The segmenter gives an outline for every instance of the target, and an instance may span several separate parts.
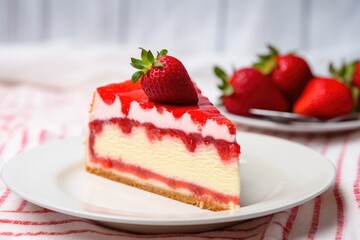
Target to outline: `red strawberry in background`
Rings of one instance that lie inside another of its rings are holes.
[[[306,115],[323,119],[329,119],[334,117],[352,112],[353,108],[353,103],[352,94],[350,88],[345,84],[333,78],[316,77],[310,80],[299,98],[295,103],[293,108],[293,112],[299,114]]]
[[[279,90],[274,87],[267,76],[264,75],[259,71],[253,68],[245,68],[235,71],[231,77],[228,77],[226,73],[218,67],[214,68],[215,73],[223,82],[218,86],[223,92],[222,98],[223,104],[228,111],[235,114],[250,116],[249,109],[254,108],[271,110],[282,111],[288,111],[289,106],[286,100],[282,95]]]
[[[352,81],[353,85],[357,87],[359,90],[360,88],[360,60],[358,61],[357,61],[353,63],[354,67],[354,72],[352,77]]]
[[[168,51],[164,49],[158,52],[156,59],[150,50],[148,51],[142,49],[141,56],[141,60],[139,59],[131,58],[131,65],[140,71],[135,72],[131,78],[133,82],[141,80],[141,85],[145,93],[149,97],[149,101],[153,101],[167,104],[184,105],[196,105],[198,102],[198,96],[194,85],[187,71],[184,66],[177,58],[167,55]]]
[[[312,73],[310,68],[307,62],[302,58],[294,54],[280,54],[273,46],[268,46],[270,51],[269,55],[260,55],[260,61],[254,64],[254,67],[261,71],[263,74],[268,75],[275,86],[280,89],[283,94],[287,99],[291,105],[295,102],[300,95],[304,88],[308,82],[312,77]]]
[[[346,84],[351,88],[352,92],[353,100],[355,105],[355,109],[356,109],[360,110],[360,61],[358,60],[353,62],[349,64],[345,64],[345,63],[338,69],[335,68],[333,64],[329,64],[329,71],[332,76],[337,79],[338,79]]]
[[[358,111],[360,111],[360,61],[358,61],[354,63],[354,72],[352,76],[352,83],[354,87],[353,90],[353,95],[356,102],[357,107],[356,105]]]

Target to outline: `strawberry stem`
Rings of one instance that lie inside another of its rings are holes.
[[[353,75],[355,71],[355,62],[350,64],[343,63],[341,67],[337,69],[335,67],[333,63],[329,63],[329,71],[332,77],[346,85],[351,91],[351,93],[353,98],[354,108],[354,112],[358,108],[359,90],[357,87],[352,84],[352,81]]]
[[[234,89],[233,88],[230,84],[229,82],[229,78],[228,76],[220,67],[216,66],[214,68],[214,72],[217,77],[221,80],[221,82],[218,86],[218,88],[222,90],[223,94],[223,96],[229,96],[233,94],[234,93]]]
[[[279,52],[273,45],[269,44],[267,45],[269,50],[270,50],[270,54],[274,55],[278,55],[279,53]]]
[[[355,69],[355,65],[353,64],[348,64],[348,65],[344,63],[343,64],[340,68],[336,69],[333,63],[330,63],[329,66],[329,71],[331,75],[339,81],[344,83],[345,84],[349,87],[351,87],[352,77],[354,73]]]
[[[158,60],[163,56],[167,55],[168,51],[164,49],[159,52],[157,52],[157,56],[155,59],[153,53],[149,50],[145,50],[144,48],[140,48],[141,50],[141,59],[131,58],[131,62],[130,65],[139,70],[133,74],[131,78],[132,82],[136,83],[142,76],[144,74],[145,74],[151,69],[155,67],[163,67],[163,63],[159,62]]]
[[[258,55],[259,59],[258,62],[254,63],[253,66],[254,68],[258,70],[265,75],[269,75],[273,70],[277,66],[276,57],[279,53],[277,49],[271,45],[268,45],[269,53],[267,54],[262,54]]]

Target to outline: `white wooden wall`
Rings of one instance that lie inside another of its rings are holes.
[[[128,44],[150,48],[175,48],[182,51],[219,51],[232,52],[257,51],[264,47],[266,43],[272,43],[286,50],[294,49],[307,50],[317,49],[348,48],[360,49],[360,0],[355,0],[0,0],[0,43],[29,43],[59,40],[84,43]]]

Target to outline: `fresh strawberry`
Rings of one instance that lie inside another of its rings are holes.
[[[141,85],[145,93],[149,98],[150,101],[158,102],[167,104],[182,105],[196,105],[198,102],[198,96],[194,85],[187,71],[184,66],[177,58],[167,55],[168,51],[164,49],[158,52],[156,59],[150,50],[148,51],[142,49],[141,56],[141,60],[139,59],[131,58],[131,65],[140,71],[135,72],[131,78],[134,83],[140,79],[141,81]]]
[[[290,104],[294,103],[300,95],[307,83],[312,77],[312,73],[310,68],[306,61],[302,58],[294,54],[280,54],[273,46],[268,46],[270,51],[269,55],[260,55],[260,61],[254,64],[254,67],[261,71],[264,74],[270,76],[271,80],[276,87],[281,90],[284,96],[286,97]]]
[[[329,71],[332,76],[340,81],[344,82],[347,86],[349,86],[352,92],[352,95],[354,103],[354,108],[356,109],[360,109],[360,93],[359,95],[360,89],[360,61],[354,61],[353,63],[347,64],[344,63],[339,69],[336,69],[332,63],[329,66]]]
[[[310,80],[303,92],[299,98],[295,103],[293,108],[293,112],[299,114],[306,115],[323,119],[327,119],[352,112],[353,108],[353,103],[352,96],[350,88],[343,83],[333,78],[316,77]]]
[[[233,75],[229,78],[225,72],[218,67],[214,68],[215,73],[223,82],[218,86],[223,92],[222,98],[223,104],[227,110],[232,113],[247,116],[251,115],[248,111],[253,108],[282,111],[288,111],[289,106],[286,100],[282,95],[280,91],[273,86],[268,77],[264,75],[259,71],[253,68],[245,68],[235,71]]]
[[[360,88],[360,60],[356,62],[354,62],[354,72],[352,77],[352,81],[353,85],[357,87],[359,90]]]

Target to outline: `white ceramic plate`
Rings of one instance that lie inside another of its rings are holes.
[[[147,233],[193,232],[209,230],[231,225],[239,221],[266,215],[293,207],[311,199],[325,191],[333,182],[335,174],[335,168],[329,160],[316,152],[304,146],[285,140],[268,136],[243,132],[238,132],[238,139],[242,148],[241,163],[241,208],[233,211],[213,212],[201,209],[118,183],[88,173],[84,170],[83,157],[84,150],[83,139],[80,138],[51,142],[23,153],[8,161],[4,167],[2,175],[5,182],[11,190],[30,202],[55,211],[93,220],[108,226],[131,231]]]
[[[262,129],[279,131],[284,132],[310,133],[325,133],[346,131],[360,128],[360,120],[355,120],[339,122],[320,123],[314,122],[297,122],[286,124],[288,123],[282,123],[271,121],[271,120],[246,117],[229,113],[223,106],[216,106],[224,115],[230,119],[235,123],[240,125]]]

